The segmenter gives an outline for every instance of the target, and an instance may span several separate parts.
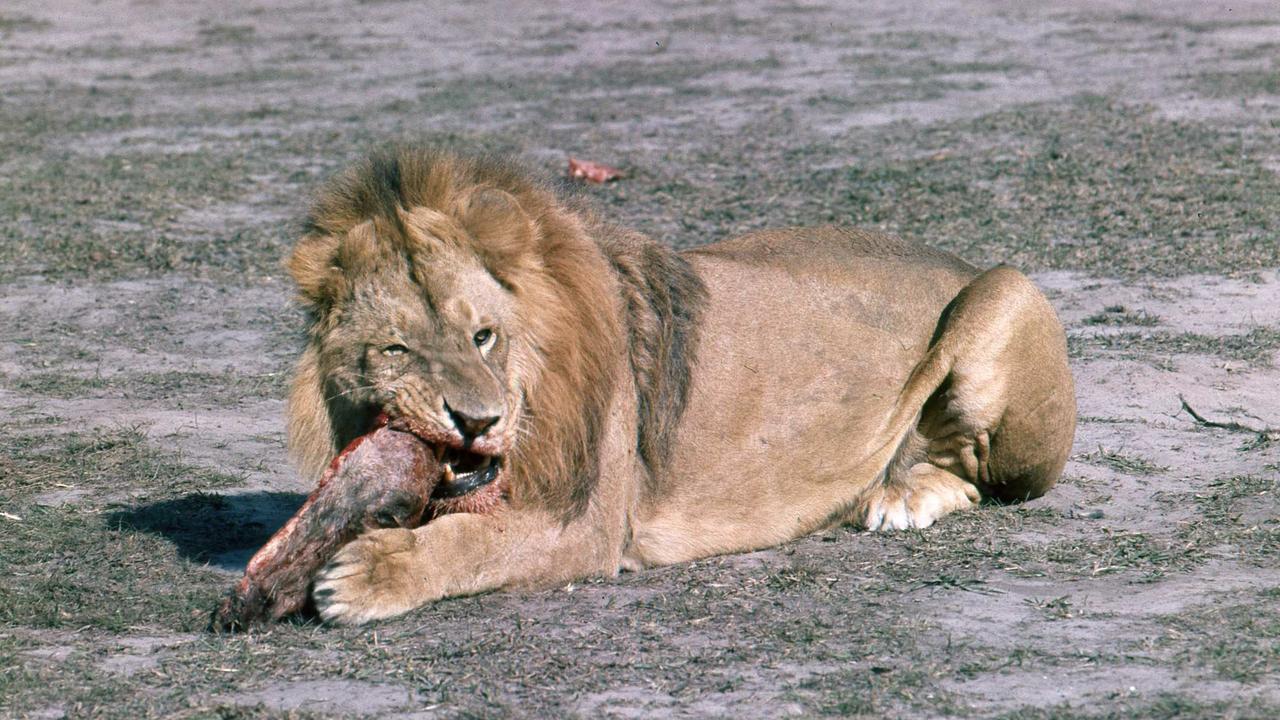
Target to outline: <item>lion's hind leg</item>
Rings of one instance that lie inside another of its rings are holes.
[[[854,518],[869,529],[925,527],[946,513],[972,505],[982,497],[1008,502],[1040,496],[1054,484],[1065,463],[1074,434],[1075,402],[1062,327],[1047,300],[1020,272],[1000,266],[979,276],[961,291],[943,312],[931,346],[906,383],[891,423],[908,421],[895,462],[888,466],[881,481],[865,492]]]

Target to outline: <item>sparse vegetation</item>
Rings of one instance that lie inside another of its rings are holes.
[[[1090,351],[1104,350],[1130,356],[1170,355],[1207,355],[1261,365],[1271,365],[1280,346],[1280,330],[1269,327],[1258,327],[1246,333],[1212,336],[1194,333],[1127,332],[1091,335],[1072,335],[1067,339],[1072,356],[1079,357]]]
[[[1211,72],[1200,74],[1194,78],[1193,85],[1197,92],[1214,98],[1253,98],[1259,96],[1280,96],[1280,65],[1267,69],[1234,70],[1229,72]]]
[[[1048,619],[1053,620],[1068,619],[1079,615],[1080,611],[1074,608],[1068,595],[1052,598],[1039,598],[1035,597],[1023,599],[1029,606],[1036,609]]]
[[[1158,317],[1141,309],[1131,310],[1122,305],[1113,305],[1105,308],[1101,311],[1084,319],[1084,324],[1089,325],[1122,326],[1150,326],[1159,325],[1161,321]]]
[[[1186,667],[1197,668],[1209,667],[1221,678],[1253,685],[1275,676],[1280,670],[1280,601],[1273,591],[1252,594],[1239,604],[1203,606],[1178,614],[1162,618],[1166,632],[1161,641],[1167,646],[1177,646],[1175,658]],[[1176,636],[1179,642],[1170,642]]]
[[[1078,459],[1107,466],[1119,472],[1137,475],[1151,475],[1168,471],[1168,467],[1158,465],[1145,459],[1098,447],[1095,451],[1078,457]]]
[[[0,716],[137,718],[504,717],[1005,717],[1037,720],[1280,716],[1279,446],[1249,412],[1272,422],[1280,333],[1268,317],[1239,316],[1228,294],[1187,274],[1229,274],[1252,282],[1231,292],[1277,293],[1280,180],[1276,168],[1277,90],[1264,18],[1185,7],[1092,16],[1071,8],[972,9],[973,23],[914,25],[909,15],[777,2],[760,11],[703,4],[600,10],[516,9],[495,20],[459,5],[446,19],[371,0],[334,12],[302,5],[225,12],[127,3],[91,22],[31,6],[28,14],[0,13],[0,530]],[[281,265],[310,189],[369,146],[397,140],[430,141],[465,150],[512,153],[557,176],[568,153],[625,166],[625,182],[570,188],[612,219],[684,248],[763,227],[831,222],[872,226],[924,239],[982,266],[1005,261],[1057,282],[1051,299],[1074,318],[1069,341],[1082,409],[1077,445],[1060,487],[1041,500],[950,515],[932,529],[871,535],[840,527],[776,548],[549,589],[452,600],[367,629],[322,628],[301,619],[247,637],[204,634],[206,615],[247,557],[299,504],[308,488],[286,463],[280,411],[289,364],[304,340]],[[1098,278],[1138,279],[1171,292],[1164,295],[1077,295]],[[1176,400],[1183,390],[1215,423],[1188,423]],[[1219,303],[1188,325],[1178,303]]]
[[[15,31],[34,30],[39,30],[48,28],[51,24],[49,22],[37,19],[27,15],[15,15],[7,14],[0,14],[0,34],[10,33]]]

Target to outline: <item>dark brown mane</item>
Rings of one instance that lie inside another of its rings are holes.
[[[687,403],[693,367],[697,352],[703,310],[707,300],[707,289],[687,261],[673,250],[636,233],[601,225],[593,230],[609,256],[620,279],[627,306],[630,355],[637,389],[638,411],[637,447],[648,471],[647,492],[656,493],[665,477],[674,434]]]

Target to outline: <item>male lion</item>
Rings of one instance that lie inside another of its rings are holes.
[[[1073,440],[1075,404],[1062,327],[1046,299],[1021,273],[1003,266],[982,273],[950,254],[887,235],[830,227],[762,232],[680,253],[605,221],[504,162],[412,148],[382,154],[356,165],[319,196],[289,266],[312,317],[308,344],[297,366],[289,403],[289,440],[299,463],[313,476],[382,412],[417,435],[446,463],[444,489],[449,510],[419,528],[369,531],[342,548],[314,582],[316,607],[327,622],[356,623],[392,616],[437,599],[499,588],[539,586],[769,546],[848,522],[873,530],[921,527],[984,498],[1011,501],[1040,496],[1057,480]]]

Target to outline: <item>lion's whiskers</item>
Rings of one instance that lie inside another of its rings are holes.
[[[367,390],[376,390],[376,386],[372,385],[366,385],[364,386],[358,386],[332,395],[324,398],[324,402],[328,402],[335,399],[349,395],[358,391]]]

